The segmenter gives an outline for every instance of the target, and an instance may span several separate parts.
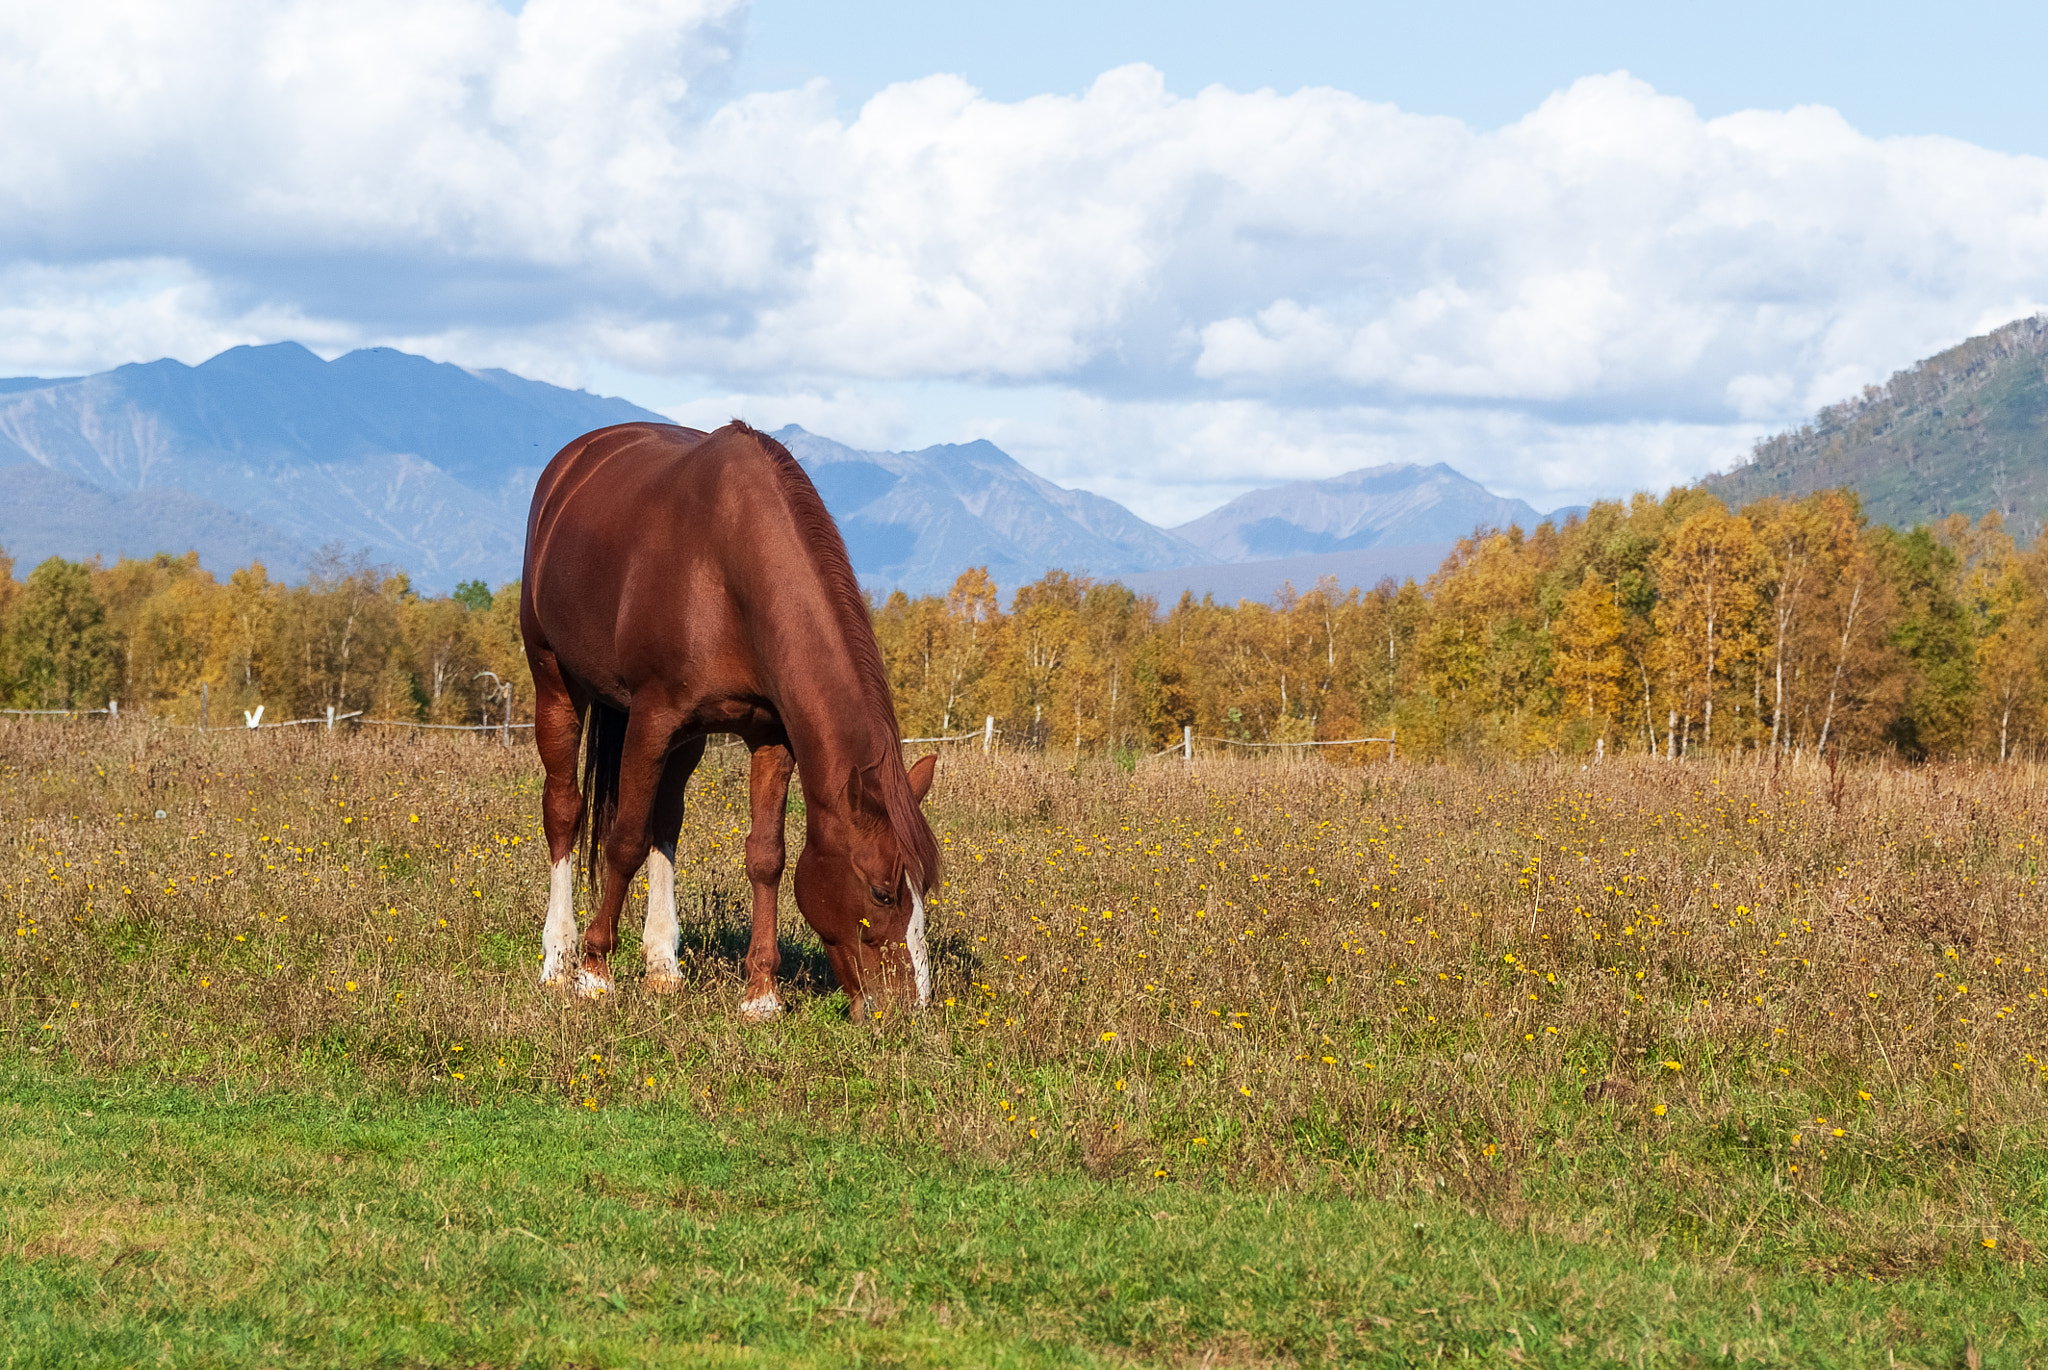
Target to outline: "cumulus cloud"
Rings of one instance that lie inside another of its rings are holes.
[[[179,4],[17,0],[0,15],[0,359],[16,370],[72,370],[288,336],[331,349],[376,340],[559,379],[620,372],[689,379],[707,399],[730,395],[871,431],[913,430],[916,387],[980,387],[988,432],[1045,468],[1167,518],[1236,488],[1382,460],[1444,460],[1541,505],[1687,476],[1893,368],[2048,300],[2048,163],[1937,138],[1870,139],[1828,110],[1752,111],[1714,120],[1622,73],[1585,78],[1506,128],[1484,132],[1340,91],[1171,93],[1150,67],[1118,68],[1080,95],[997,103],[945,75],[891,87],[842,120],[822,87],[726,100],[721,83],[744,36],[744,0],[531,0],[515,15],[490,0],[200,0]],[[1003,397],[1021,386],[1035,398],[1009,419]]]

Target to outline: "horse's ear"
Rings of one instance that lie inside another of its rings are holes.
[[[916,802],[922,804],[931,788],[935,774],[937,754],[933,753],[920,758],[908,768],[908,779],[911,791]]]

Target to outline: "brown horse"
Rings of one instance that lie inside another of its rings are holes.
[[[536,738],[546,774],[543,810],[552,868],[541,977],[594,997],[613,987],[608,963],[629,881],[648,863],[649,899],[643,941],[647,988],[664,993],[680,986],[673,866],[687,783],[711,733],[736,734],[751,749],[751,830],[744,850],[754,913],[742,1013],[760,1019],[778,1014],[776,910],[784,859],[784,817],[793,767],[804,795],[806,838],[794,877],[797,906],[821,939],[858,1020],[883,1001],[930,998],[924,903],[938,876],[938,847],[919,807],[932,782],[935,756],[905,770],[893,703],[863,597],[839,534],[807,476],[781,444],[737,421],[710,434],[670,425],[626,424],[586,434],[559,452],[539,479],[528,523],[520,622],[536,692]],[[576,965],[572,854],[580,832],[593,884],[602,866],[602,894]],[[582,787],[575,772],[586,723]]]

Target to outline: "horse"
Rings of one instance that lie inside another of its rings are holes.
[[[772,438],[737,420],[712,432],[639,422],[598,429],[567,444],[539,476],[528,518],[519,619],[535,692],[535,739],[546,774],[542,808],[551,869],[540,980],[592,998],[614,990],[610,959],[630,879],[646,863],[649,893],[643,936],[644,989],[667,994],[681,987],[673,866],[687,783],[712,733],[735,734],[750,750],[750,831],[744,848],[753,915],[741,1015],[759,1021],[782,1013],[775,917],[785,861],[784,821],[793,769],[803,793],[805,839],[793,878],[797,907],[821,940],[856,1021],[932,995],[925,908],[939,874],[939,850],[921,806],[933,783],[935,754],[905,767],[894,705],[866,603],[836,526],[802,467]],[[580,839],[589,880],[602,894],[577,956],[573,858]]]

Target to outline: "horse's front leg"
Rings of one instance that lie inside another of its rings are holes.
[[[648,898],[642,941],[645,974],[643,985],[649,993],[670,994],[681,988],[683,982],[678,957],[680,936],[675,893],[675,856],[684,813],[687,782],[704,755],[705,739],[697,736],[684,742],[667,758],[654,801],[651,823],[652,848],[647,859]]]
[[[752,933],[745,963],[748,978],[745,994],[739,1007],[743,1017],[759,1022],[784,1012],[776,982],[780,959],[777,943],[777,913],[780,883],[785,866],[785,820],[788,787],[794,768],[793,756],[784,744],[766,744],[752,751],[750,771],[750,830],[746,845],[746,867],[752,894]]]

